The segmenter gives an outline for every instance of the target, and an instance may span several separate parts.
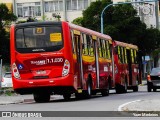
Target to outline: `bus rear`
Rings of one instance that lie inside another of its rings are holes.
[[[70,94],[74,92],[73,79],[72,62],[72,52],[67,52],[71,50],[71,46],[69,34],[70,34],[69,30],[68,23],[64,22],[34,22],[32,23],[25,23],[16,25],[12,25],[10,33],[11,53],[11,63],[12,71],[13,85],[14,89],[17,93],[24,94],[33,94],[36,102],[40,102],[49,101],[51,95],[54,91],[54,94],[60,94],[70,98]]]

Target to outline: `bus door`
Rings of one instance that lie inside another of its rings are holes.
[[[98,47],[97,38],[94,36],[92,36],[93,42],[93,50],[94,54],[93,55],[95,56],[93,56],[95,59],[94,67],[95,69],[95,74],[96,82],[95,80],[96,86],[96,88],[99,88],[100,81],[98,80],[100,80],[99,77],[99,65],[98,52]]]
[[[88,78],[86,77],[90,77],[87,75],[91,75],[93,79],[92,80],[93,90],[96,86],[96,72],[97,68],[96,70],[95,54],[95,46],[96,36],[92,35],[82,34],[82,49],[83,57],[82,55],[83,59],[83,70],[84,76],[87,81]],[[89,82],[91,82],[90,80],[92,79],[90,79]]]
[[[131,50],[130,49],[126,49],[127,51],[127,58],[128,64],[129,78],[129,85],[132,85],[132,67],[131,54]]]
[[[80,47],[81,43],[81,38],[80,34],[74,34],[74,39],[75,49],[76,55],[77,59],[76,57],[77,61],[75,67],[75,69],[77,73],[78,84],[78,88],[83,88],[82,84],[83,76],[83,70],[82,63],[82,59],[81,55],[82,57],[81,49],[81,45]]]

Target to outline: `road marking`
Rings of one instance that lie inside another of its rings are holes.
[[[136,102],[142,101],[140,100],[136,100],[134,101],[128,102],[123,104],[118,107],[118,111],[124,111],[121,109],[129,104]]]

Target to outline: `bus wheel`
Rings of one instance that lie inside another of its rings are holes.
[[[65,93],[67,94],[63,94],[63,98],[67,101],[70,100],[71,94],[69,93]]]
[[[34,100],[38,103],[45,102],[49,102],[50,100],[50,94],[48,93],[43,94],[45,93],[34,93],[33,96],[34,96]]]
[[[92,88],[91,83],[92,82],[88,81],[86,95],[85,93],[86,98],[91,98],[92,92]]]
[[[127,83],[125,81],[124,89],[124,93],[127,93]]]
[[[75,93],[75,98],[78,100],[83,98],[82,94],[80,93]]]
[[[124,86],[123,86],[119,84],[117,84],[115,88],[117,94],[126,93],[127,91],[127,84]]]
[[[102,96],[108,96],[109,94],[109,90],[107,89],[101,91]]]
[[[109,94],[109,83],[107,86],[107,89],[103,89],[101,92],[102,96],[108,96]]]
[[[117,94],[118,94],[122,93],[121,88],[119,84],[117,84],[115,88]]]
[[[133,92],[138,92],[138,86],[133,86]]]

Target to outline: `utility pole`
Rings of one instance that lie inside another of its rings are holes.
[[[0,59],[0,88],[1,88],[2,76],[2,59]],[[1,58],[1,54],[0,56]]]
[[[159,5],[159,1],[155,1],[155,10],[156,22],[156,28],[159,29],[159,16],[158,12],[159,10],[158,5],[159,7],[158,3]]]
[[[66,1],[64,0],[63,1],[63,13],[64,21],[67,21],[67,17],[65,16],[67,16],[66,13],[67,15],[66,10],[66,3],[65,5]]]

